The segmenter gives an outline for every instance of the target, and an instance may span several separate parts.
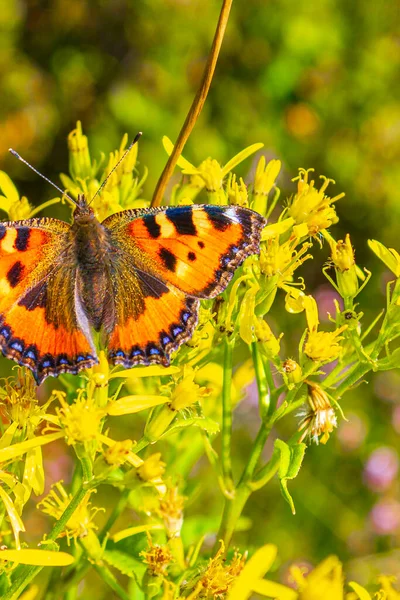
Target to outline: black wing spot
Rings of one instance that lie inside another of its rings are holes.
[[[188,257],[188,260],[192,262],[196,260],[196,255],[195,253],[191,251],[192,252],[188,252],[187,259]]]
[[[159,252],[159,255],[164,264],[165,267],[169,270],[173,272],[175,272],[176,268],[177,260],[175,255],[167,249],[165,248],[161,248]]]
[[[199,240],[201,241],[198,241],[198,244],[199,248],[204,249],[205,245],[203,241]]]
[[[213,206],[205,206],[204,209],[208,219],[212,224],[218,231],[224,231],[228,228],[231,223],[229,219],[225,214],[223,210],[219,207]]]
[[[18,261],[14,263],[14,264],[8,271],[6,276],[9,283],[13,288],[17,286],[20,281],[22,280],[24,269],[24,265],[19,261]]]
[[[146,228],[150,236],[155,239],[156,238],[160,237],[161,233],[161,226],[157,223],[155,215],[149,215],[145,217],[143,221]]]
[[[183,210],[180,206],[175,208],[172,208],[166,211],[166,215],[168,219],[174,226],[178,234],[187,235],[197,235],[197,230],[195,225],[193,221],[193,216],[191,207],[186,207]]]
[[[15,248],[19,251],[25,251],[27,248],[30,236],[30,231],[29,227],[21,227],[17,229],[17,234],[15,242]]]

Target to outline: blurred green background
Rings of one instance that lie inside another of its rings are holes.
[[[283,200],[295,190],[291,179],[301,166],[336,179],[336,186],[329,189],[332,195],[345,190],[347,196],[336,205],[341,223],[331,232],[338,238],[350,231],[360,265],[375,271],[369,290],[359,300],[369,319],[384,305],[385,273],[367,250],[366,241],[371,236],[399,249],[400,125],[400,47],[398,2],[323,0],[318,2],[282,0],[239,0],[235,1],[214,80],[204,111],[185,150],[185,156],[195,164],[210,155],[223,163],[248,144],[263,141],[267,158],[281,158],[284,167],[278,181]],[[148,165],[150,172],[143,195],[149,198],[167,157],[160,142],[164,134],[175,140],[198,87],[221,5],[213,0],[123,0],[83,2],[79,0],[26,1],[6,0],[0,10],[0,164],[34,204],[55,196],[51,188],[8,154],[10,145],[55,182],[68,165],[67,134],[81,120],[94,157],[117,147],[124,132],[132,139],[138,130],[144,131],[139,153],[140,168]],[[236,544],[244,550],[269,542],[277,543],[282,561],[279,576],[285,579],[289,561],[314,562],[333,552],[346,561],[350,575],[361,583],[377,572],[400,573],[400,562],[395,551],[400,537],[400,507],[398,471],[398,453],[400,426],[399,375],[380,375],[348,394],[343,404],[347,419],[325,447],[310,446],[301,474],[291,485],[298,513],[293,518],[275,483],[254,495],[244,511],[253,526],[236,535]],[[238,410],[235,428],[237,467],[241,464],[257,428],[257,409],[252,388]],[[325,309],[332,310],[332,292],[318,274],[327,254],[326,248],[321,259],[306,263],[310,289]],[[286,355],[294,355],[304,319],[275,314],[277,332],[284,328]],[[210,513],[218,514],[221,500],[214,485],[208,492]],[[195,521],[205,505],[203,494],[199,503],[190,503],[187,516]],[[252,166],[250,159],[240,171],[245,176]],[[197,469],[196,479],[207,470],[202,462]],[[128,427],[120,436],[135,437]],[[288,437],[293,429],[278,432]]]

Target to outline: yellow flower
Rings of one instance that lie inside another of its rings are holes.
[[[58,198],[47,201],[36,207],[32,207],[25,196],[20,198],[19,193],[13,182],[5,172],[0,171],[0,190],[4,193],[0,195],[0,209],[7,213],[10,220],[22,220],[30,218],[45,208],[60,201]]]
[[[275,187],[275,181],[281,169],[281,161],[274,159],[270,161],[266,164],[265,156],[262,156],[258,162],[255,175],[251,208],[264,215],[270,214],[279,196],[279,190],[272,203],[272,205],[268,210],[267,198],[272,188]]]
[[[168,405],[163,406],[147,425],[145,431],[145,435],[148,440],[152,442],[160,438],[175,418],[178,411],[184,410],[197,402],[202,398],[209,395],[209,390],[195,383],[196,370],[192,366],[186,364],[183,369],[182,375],[176,377],[174,383],[164,387],[166,394]]]
[[[44,416],[45,412],[53,398],[52,398],[43,406],[39,406],[36,394],[37,387],[30,371],[24,368],[17,367],[17,377],[0,380],[0,404],[7,418],[12,422],[17,424],[19,428],[27,431],[29,435],[33,434],[36,428],[39,424]]]
[[[304,431],[299,441],[302,442],[308,435],[317,444],[321,441],[324,445],[328,440],[330,434],[337,425],[337,419],[328,396],[322,387],[315,382],[307,381],[308,391],[307,401],[308,403],[308,409],[298,415],[303,417],[299,425],[299,431]]]
[[[254,195],[260,195],[267,196],[271,190],[275,186],[275,182],[281,168],[281,161],[274,159],[270,161],[266,164],[265,156],[261,156],[257,165],[254,183]]]
[[[364,288],[370,279],[371,273],[365,269],[364,270],[367,276],[357,267],[355,260],[353,247],[352,247],[349,234],[347,234],[345,240],[339,240],[337,243],[328,232],[324,232],[324,236],[328,241],[331,248],[331,259],[326,267],[322,271],[333,286],[344,299],[354,299]],[[336,274],[337,285],[330,277],[327,272],[331,264],[333,264]],[[359,283],[359,279],[364,281],[360,287]]]
[[[300,169],[298,177],[293,180],[298,180],[298,188],[297,192],[291,200],[288,210],[288,214],[295,220],[296,224],[307,223],[309,235],[315,236],[319,232],[338,222],[338,220],[333,203],[343,197],[344,192],[332,198],[325,195],[325,192],[330,182],[334,183],[334,181],[321,176],[324,181],[319,190],[315,189],[314,180],[308,181],[309,174],[312,170]]]
[[[144,460],[143,464],[136,470],[140,478],[144,481],[148,481],[159,480],[162,476],[164,474],[166,465],[161,459],[161,453],[154,453]]]
[[[305,261],[312,258],[312,254],[306,254],[308,250],[312,245],[311,243],[303,243],[300,249],[296,250],[299,240],[296,236],[292,235],[288,240],[281,244],[279,240],[279,236],[269,238],[261,247],[260,260],[260,268],[262,273],[268,278],[277,276],[277,285],[279,286],[292,280],[295,270],[301,266]]]
[[[304,349],[305,354],[312,360],[316,362],[326,362],[335,360],[339,355],[341,351],[341,347],[339,343],[344,337],[339,335],[348,327],[344,325],[333,332],[322,332],[314,331],[309,333]]]
[[[228,200],[229,204],[245,207],[248,207],[248,194],[246,185],[241,177],[239,180],[239,184],[236,180],[236,175],[233,175],[229,178],[227,188]]]
[[[197,181],[203,182],[203,185],[209,193],[213,194],[212,199],[217,203],[224,204],[227,202],[225,193],[222,190],[223,180],[230,171],[249,156],[263,147],[263,144],[253,144],[237,154],[222,167],[215,159],[207,158],[197,168],[193,165],[181,155],[176,163],[182,168],[182,173],[197,178]],[[173,146],[172,142],[165,135],[163,138],[163,145],[168,154],[172,154]]]
[[[88,535],[89,531],[96,530],[97,526],[92,522],[98,512],[105,509],[92,507],[89,499],[94,490],[88,492],[80,504],[66,524],[65,531],[61,533],[59,537],[67,536],[68,544],[71,539],[75,539],[82,538]],[[60,518],[72,500],[72,495],[67,493],[61,482],[57,482],[52,487],[49,493],[38,505],[41,511],[57,520]]]
[[[324,362],[331,361],[337,358],[341,351],[341,347],[339,343],[343,338],[340,334],[348,328],[346,324],[332,332],[321,332],[317,331],[319,322],[317,305],[313,296],[305,296],[302,300],[303,306],[305,307],[309,334],[304,349],[305,354],[312,360],[316,362]]]
[[[64,430],[69,445],[88,442],[98,439],[101,432],[101,427],[102,421],[106,414],[105,410],[98,407],[92,397],[86,397],[86,390],[80,389],[76,401],[69,405],[62,394],[59,395],[59,400],[62,408],[56,409],[57,415]]]
[[[129,439],[125,440],[116,442],[111,446],[105,450],[104,455],[104,459],[107,464],[111,466],[117,467],[122,465],[127,459],[130,454],[133,444],[132,440]]]
[[[269,544],[259,548],[247,562],[242,570],[231,584],[231,588],[228,594],[227,600],[246,600],[254,595],[253,593],[278,600],[297,600],[298,594],[294,590],[278,583],[263,579],[264,574],[270,569],[274,562],[277,554],[277,550],[275,546]]]
[[[303,573],[299,567],[292,567],[291,574],[298,586],[299,595],[297,600],[343,600],[343,579],[342,566],[337,557],[331,556],[322,562],[306,576]]]
[[[261,247],[260,258],[259,263],[261,272],[264,277],[262,281],[262,288],[265,298],[262,305],[262,313],[268,312],[275,298],[278,287],[288,293],[289,297],[293,295],[297,296],[299,292],[296,287],[304,288],[304,283],[302,279],[297,282],[293,281],[294,272],[299,267],[307,260],[313,256],[306,253],[312,244],[307,242],[302,244],[301,249],[295,250],[300,239],[293,233],[287,241],[280,243],[280,235],[275,235],[268,237]],[[290,310],[286,301],[286,310]]]

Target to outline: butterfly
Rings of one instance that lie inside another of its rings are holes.
[[[198,320],[199,300],[213,298],[226,288],[235,270],[248,256],[259,252],[260,235],[265,222],[262,216],[248,209],[235,206],[199,205],[128,210],[114,214],[100,223],[84,195],[80,195],[76,203],[72,224],[46,217],[18,221],[0,222],[0,348],[3,355],[30,369],[39,385],[46,377],[67,373],[75,374],[98,363],[95,339],[98,331],[102,345],[108,349],[109,362],[128,368],[138,364],[169,364],[171,353],[191,337]]]

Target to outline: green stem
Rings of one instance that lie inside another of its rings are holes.
[[[233,342],[226,338],[224,352],[224,371],[223,378],[222,401],[222,411],[221,454],[222,472],[226,487],[229,489],[233,487],[233,479],[231,459],[232,416],[231,390],[232,382],[233,350]]]
[[[272,428],[272,424],[265,423],[263,422],[257,434],[249,460],[244,470],[241,478],[239,482],[239,486],[247,484],[252,478],[258,462],[262,453],[264,447],[267,439],[270,433]]]
[[[364,375],[370,371],[372,367],[370,363],[360,363],[344,381],[339,385],[335,391],[334,397],[339,398],[350,388],[356,384]]]
[[[226,498],[220,527],[216,538],[216,542],[214,548],[214,554],[218,549],[220,540],[224,541],[225,549],[228,550],[237,522],[251,493],[251,489],[244,485],[240,485],[236,490],[236,494],[232,500]]]
[[[257,343],[253,341],[252,346],[252,354],[258,392],[260,417],[264,419],[268,413],[270,402],[270,387],[272,382],[268,379],[267,375],[262,359],[261,359]]]
[[[280,463],[280,455],[274,453],[269,462],[257,472],[255,477],[253,481],[249,485],[252,491],[256,491],[260,489],[266,485],[278,471]]]
[[[94,568],[98,573],[102,579],[114,592],[117,596],[123,600],[131,600],[131,598],[119,584],[112,573],[106,566],[102,565],[94,564]]]

